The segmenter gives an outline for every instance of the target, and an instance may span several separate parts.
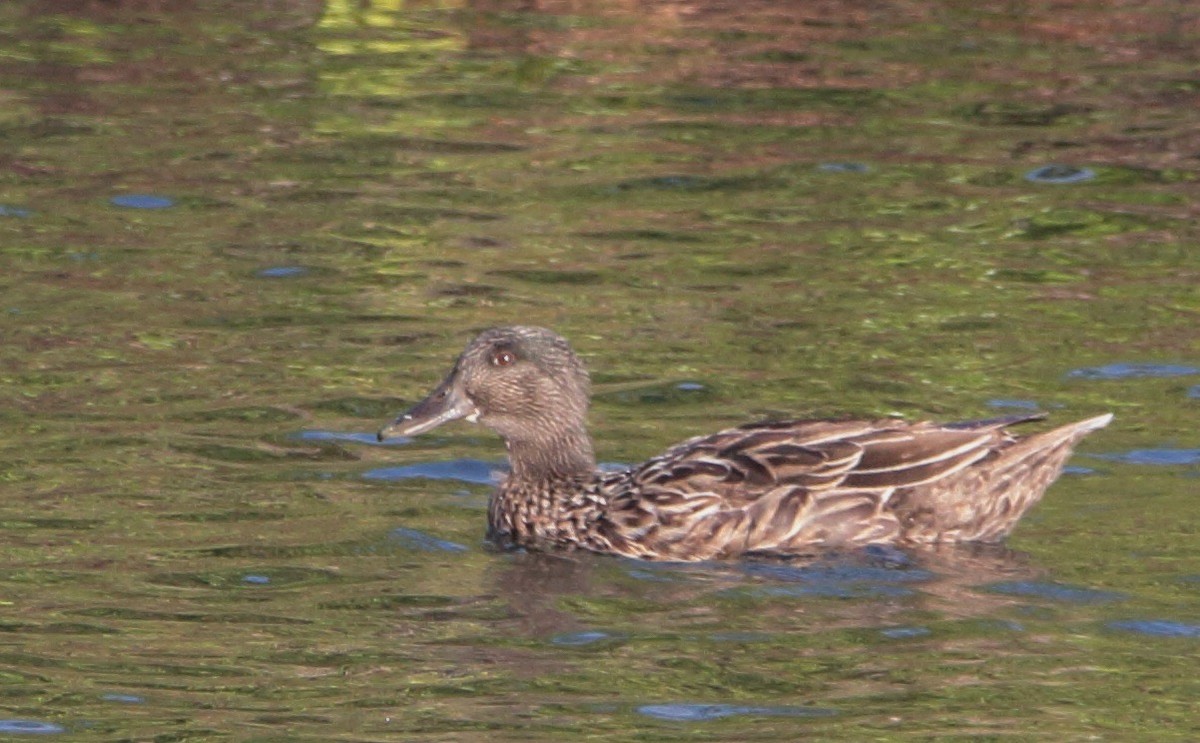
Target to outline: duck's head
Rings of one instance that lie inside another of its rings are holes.
[[[562,337],[544,327],[512,326],[485,330],[467,346],[448,375],[428,397],[379,430],[379,439],[416,435],[461,418],[480,423],[502,435],[508,445],[516,470],[520,454],[530,455],[528,450],[574,449],[571,459],[592,461],[591,446],[584,429],[590,389],[589,377],[582,363]]]

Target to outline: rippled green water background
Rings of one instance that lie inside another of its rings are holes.
[[[1196,740],[1200,629],[1200,240],[1198,236],[1200,13],[1190,2],[932,3],[625,2],[465,3],[12,0],[0,12],[0,735],[95,741],[566,740],[728,741],[996,739]],[[1004,550],[838,555],[815,564],[643,565],[605,558],[494,554],[482,542],[487,484],[503,458],[498,440],[465,424],[408,444],[380,447],[369,436],[382,420],[426,392],[477,328],[516,321],[550,325],[573,340],[598,382],[592,422],[602,460],[634,463],[693,433],[767,416],[894,414],[952,420],[1044,408],[1058,421],[1114,410],[1117,422],[1094,437]]]

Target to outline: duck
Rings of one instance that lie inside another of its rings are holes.
[[[537,551],[581,550],[636,559],[689,562],[748,558],[806,556],[825,550],[891,545],[901,548],[957,543],[1001,542],[1057,478],[1079,440],[1113,420],[1108,413],[1021,438],[1008,427],[1045,417],[1033,414],[947,424],[889,418],[853,420],[824,419],[760,421],[685,440],[643,463],[615,472],[598,468],[587,423],[591,377],[565,338],[544,327],[505,326],[482,331],[467,346],[448,373],[429,395],[379,430],[378,440],[416,436],[461,418],[497,432],[506,447],[510,470],[488,498],[488,538],[501,548]]]

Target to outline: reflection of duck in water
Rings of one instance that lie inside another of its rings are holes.
[[[1111,421],[1109,413],[1025,438],[1016,438],[1004,428],[1038,416],[941,425],[890,420],[846,421],[817,420],[756,423],[688,440],[643,464],[618,473],[598,472],[585,420],[589,399],[589,375],[561,336],[537,327],[508,327],[486,330],[470,343],[444,381],[424,400],[380,431],[380,438],[420,434],[459,417],[479,422],[501,434],[508,451],[512,472],[490,497],[489,535],[503,544],[534,549],[577,548],[638,558],[696,561],[756,554],[795,555],[821,548],[887,543],[906,545],[1001,540],[1060,473],[1077,440]]]
[[[1063,589],[1025,555],[1000,545],[975,543],[904,551],[885,546],[842,550],[825,550],[813,555],[714,562],[646,562],[610,559],[585,552],[515,552],[489,564],[485,591],[490,601],[498,597],[506,607],[505,632],[542,638],[562,635],[563,643],[617,641],[623,633],[668,632],[711,634],[734,640],[741,633],[786,633],[792,631],[868,629],[961,619],[1010,620],[1017,608],[1039,604],[1039,591]],[[1065,589],[1091,594],[1090,589]],[[599,612],[595,600],[608,609]]]

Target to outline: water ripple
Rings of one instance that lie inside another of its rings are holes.
[[[309,273],[309,269],[302,266],[288,265],[286,266],[277,266],[264,268],[257,271],[255,275],[262,278],[291,278],[301,276]]]
[[[700,722],[735,716],[786,717],[827,717],[837,715],[838,710],[827,708],[792,706],[749,706],[725,704],[666,703],[639,706],[635,709],[640,714],[662,720],[685,722]]]
[[[709,634],[708,639],[714,642],[743,643],[753,643],[773,641],[775,639],[773,635],[765,632],[739,631],[728,631]]]
[[[1132,378],[1153,378],[1186,376],[1200,374],[1200,368],[1185,365],[1152,363],[1115,363],[1096,367],[1088,367],[1075,369],[1067,373],[1067,377],[1074,378],[1109,380]]]
[[[404,527],[396,527],[388,535],[389,540],[396,542],[407,548],[424,552],[465,552],[469,549],[463,545],[436,537],[416,529]]]
[[[1012,581],[1008,582],[993,583],[985,588],[991,592],[1007,595],[1049,599],[1078,604],[1094,604],[1125,600],[1127,597],[1122,593],[1050,582],[1032,581]]]
[[[990,407],[997,408],[1006,408],[1035,411],[1042,408],[1037,402],[1031,400],[998,398],[989,400],[985,403]]]
[[[741,569],[748,575],[764,577],[782,581],[806,583],[884,583],[893,584],[930,581],[934,576],[932,572],[923,569],[909,568],[900,569],[893,567],[853,564],[841,564],[798,566],[764,563],[746,563]]]
[[[894,627],[881,630],[881,634],[891,639],[911,639],[929,636],[933,632],[925,627],[913,626],[915,627]]]
[[[902,597],[914,593],[905,584],[930,581],[936,576],[930,571],[913,567],[909,558],[900,551],[892,548],[881,547],[865,549],[859,554],[813,564],[804,565],[770,562],[747,562],[739,568],[746,576],[778,582],[774,585],[760,585],[751,589],[752,593],[769,596],[843,598],[884,597]]]
[[[593,396],[595,399],[627,405],[634,404],[654,405],[659,404],[673,404],[693,402],[701,399],[709,393],[709,387],[692,379],[676,382],[665,382],[617,390],[605,391]]]
[[[818,165],[817,169],[823,172],[834,173],[864,173],[869,172],[870,168],[868,165],[856,162],[825,162]]]
[[[1092,169],[1058,164],[1050,164],[1027,172],[1023,177],[1028,181],[1038,183],[1061,184],[1069,184],[1087,181],[1095,178],[1096,174]]]
[[[1125,452],[1089,455],[1096,458],[1123,463],[1144,465],[1173,466],[1200,464],[1200,449],[1186,449],[1153,448],[1133,450]]]
[[[126,194],[112,197],[109,202],[120,207],[151,210],[168,208],[174,206],[175,201],[171,198],[149,194]]]
[[[1200,625],[1182,623],[1166,620],[1121,620],[1109,622],[1107,626],[1114,629],[1152,636],[1162,637],[1200,638]]]
[[[115,702],[125,704],[143,704],[146,702],[145,698],[137,695],[120,693],[108,693],[101,695],[101,700]]]
[[[0,217],[28,218],[31,214],[31,211],[25,208],[4,204],[0,204]]]
[[[314,429],[307,429],[291,435],[295,439],[314,441],[351,441],[357,443],[375,446],[394,446],[407,443],[412,440],[407,437],[398,437],[381,442],[378,439],[377,434],[364,432],[343,432]]]
[[[63,727],[52,723],[32,720],[8,719],[0,719],[0,734],[56,734],[66,732]]]
[[[570,647],[581,647],[603,642],[621,639],[621,636],[601,631],[581,631],[576,632],[560,634],[551,638],[550,642],[555,645]]]
[[[864,598],[899,598],[914,595],[914,591],[900,586],[845,583],[833,582],[813,582],[808,584],[798,585],[764,586],[752,589],[751,593],[773,597],[781,597],[802,598],[806,597],[847,599]]]

